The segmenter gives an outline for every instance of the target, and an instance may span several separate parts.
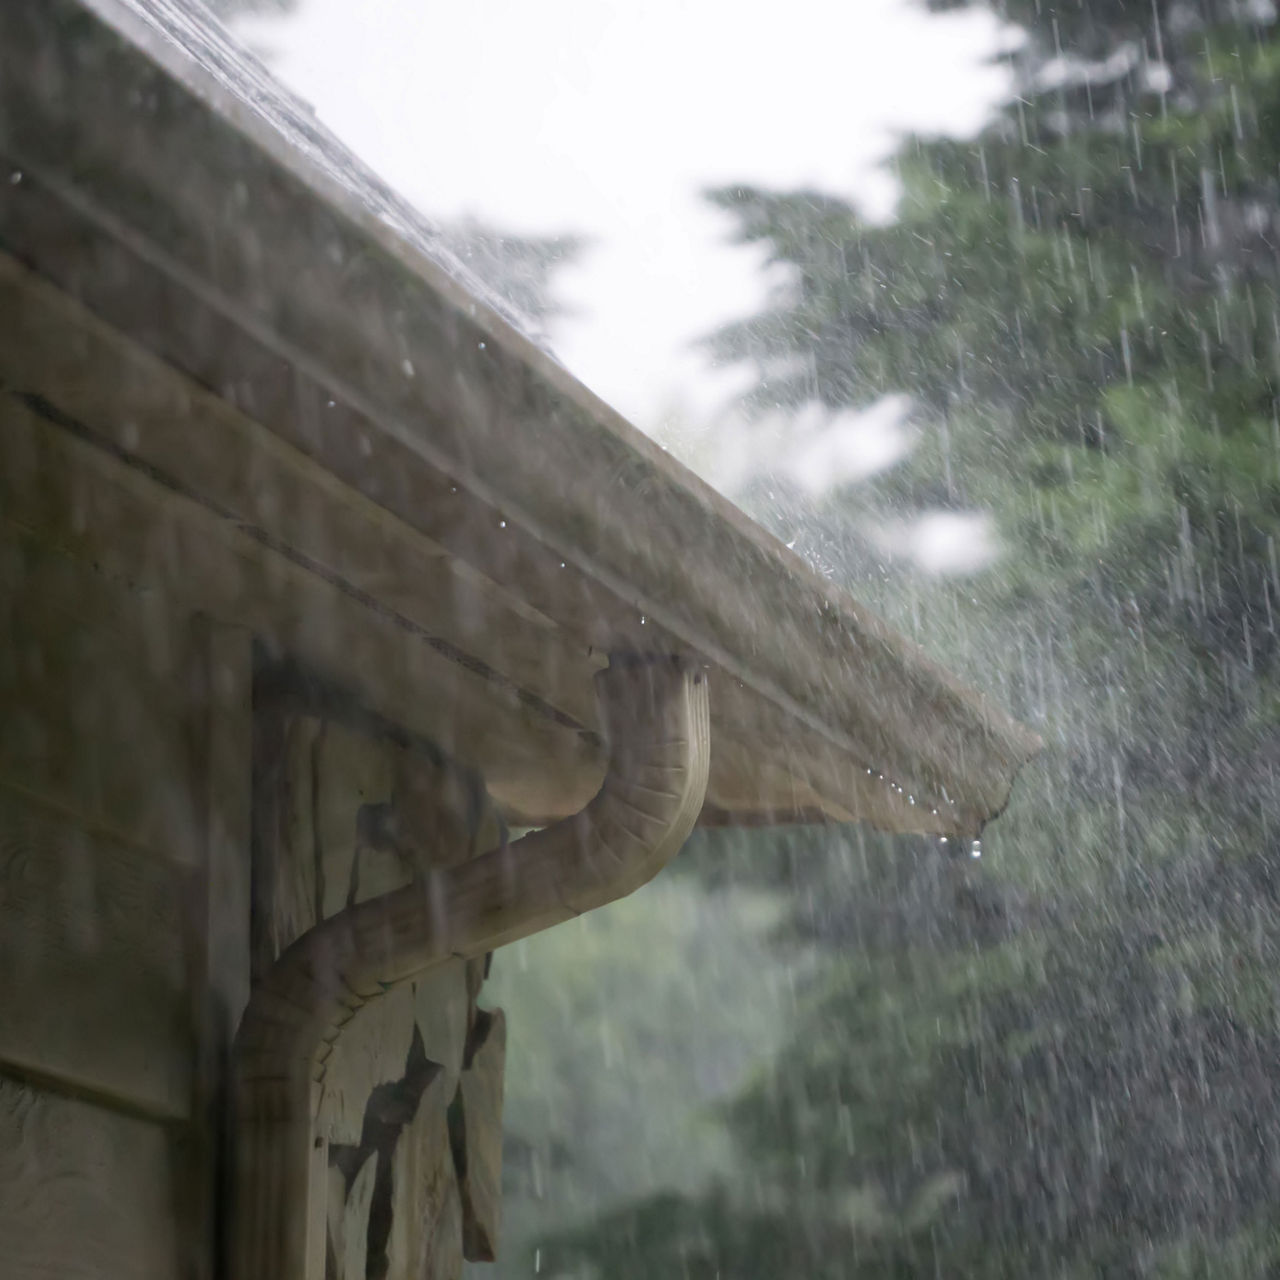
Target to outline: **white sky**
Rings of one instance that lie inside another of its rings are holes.
[[[913,130],[968,132],[976,129],[1004,91],[1003,74],[986,64],[1000,33],[985,12],[936,17],[907,0],[366,0],[302,0],[287,19],[241,21],[238,30],[346,143],[427,214],[446,219],[469,214],[506,231],[586,234],[594,247],[558,278],[558,293],[578,311],[553,332],[555,351],[570,369],[645,430],[670,435],[698,431],[727,397],[731,381],[716,375],[688,345],[723,321],[750,313],[764,295],[758,256],[724,243],[729,224],[698,200],[703,187],[737,181],[780,188],[806,184],[851,197],[880,216],[892,209],[894,183],[880,167],[897,133]]]

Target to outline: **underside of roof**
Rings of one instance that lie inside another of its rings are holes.
[[[704,824],[864,818],[887,829],[968,836],[1001,809],[1036,739],[821,577],[573,379],[441,247],[429,224],[355,159],[201,11],[162,0],[6,0],[0,7],[0,311],[4,387],[19,393],[58,383],[60,332],[78,329],[104,370],[160,368],[189,388],[179,425],[72,416],[83,437],[319,576],[438,661],[456,666],[496,709],[492,745],[466,747],[513,817],[537,823],[578,810],[605,768],[591,678],[611,653],[670,653],[703,665],[711,678],[712,762]],[[358,687],[376,673],[334,671]],[[405,706],[427,694],[403,689]]]

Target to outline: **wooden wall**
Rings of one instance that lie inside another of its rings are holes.
[[[252,425],[0,257],[0,657],[0,1273],[8,1280],[214,1280],[219,1172],[226,1136],[220,1110],[230,1044],[257,965],[318,918],[393,883],[370,848],[354,863],[358,808],[408,792],[406,778],[436,778],[411,745],[444,736],[451,748],[502,741],[510,715],[471,674],[308,564],[129,456],[128,441],[141,429],[181,451],[184,432],[217,462],[219,433],[240,434],[227,479],[272,502],[244,440]],[[380,1052],[338,1042],[317,1130],[336,1154],[330,1201],[330,1275],[363,1277],[371,1176],[345,1167],[365,1151],[370,1091],[410,1079],[419,1057],[436,1073],[380,1160],[394,1168],[390,1253],[427,1250],[418,1263],[441,1280],[457,1275],[463,1250],[484,1257],[495,1234],[503,1024],[476,1010],[480,974],[459,964],[369,1006],[357,1021]],[[255,710],[255,669],[288,658],[335,676],[368,715],[355,729],[293,710]],[[283,769],[306,766],[297,783],[322,786],[294,825],[254,774],[264,718],[292,734],[278,755]],[[456,1169],[444,1118],[452,1106],[466,1118],[468,1165]],[[540,720],[529,733],[553,757],[579,735]],[[285,824],[260,844],[271,884],[251,862],[262,811]],[[475,827],[464,836],[441,832],[440,847],[480,851]],[[287,890],[309,874],[328,891],[291,901]],[[393,747],[370,742],[370,728],[407,726]],[[307,525],[306,487],[292,490],[294,522]],[[411,1224],[430,1219],[441,1226],[426,1235]],[[331,493],[316,503],[320,531]]]
[[[221,1052],[247,987],[249,724],[248,645],[169,603],[162,589],[113,576],[50,536],[50,527],[22,517],[38,506],[76,522],[77,503],[58,504],[54,491],[68,474],[24,473],[14,458],[34,427],[30,413],[0,396],[5,481],[26,484],[27,510],[6,502],[0,536],[0,960],[0,1250],[6,1277],[183,1277],[209,1274],[213,1147],[206,1109]]]

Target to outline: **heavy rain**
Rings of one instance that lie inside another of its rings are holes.
[[[456,5],[419,0],[14,0],[0,27],[0,314],[5,620],[0,707],[0,1011],[0,1275],[285,1280],[815,1280],[1280,1277],[1280,19],[1271,0],[807,0]],[[524,903],[479,906],[484,865]],[[646,807],[679,774],[679,805],[656,819]]]

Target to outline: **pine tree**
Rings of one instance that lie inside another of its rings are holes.
[[[1280,503],[1280,191],[1280,43],[1269,13],[1240,4],[1010,1],[1004,11],[1029,32],[1016,57],[1018,99],[975,141],[911,139],[898,158],[904,193],[897,221],[876,226],[829,194],[729,188],[712,197],[789,275],[768,309],[715,335],[713,354],[755,366],[754,406],[861,408],[894,391],[913,395],[919,442],[908,459],[867,486],[833,492],[820,516],[832,533],[935,509],[992,513],[1005,553],[985,574],[948,584],[896,565],[887,582],[848,553],[836,570],[1044,732],[1048,745],[976,865],[945,861],[935,846],[848,832],[826,839],[795,884],[795,926],[830,956],[798,1019],[793,1041],[725,1115],[741,1154],[740,1175],[699,1200],[657,1199],[546,1244],[551,1274],[736,1276],[1269,1276],[1280,1266],[1280,1167],[1271,1140],[1280,1125],[1280,875],[1273,832],[1280,720],[1275,624]]]

